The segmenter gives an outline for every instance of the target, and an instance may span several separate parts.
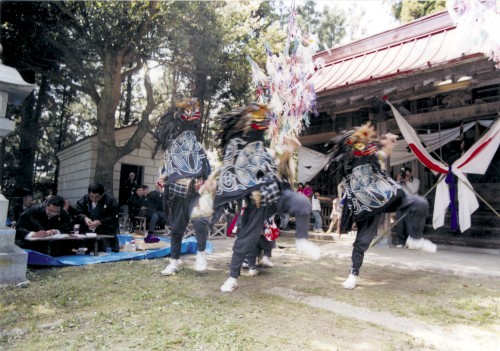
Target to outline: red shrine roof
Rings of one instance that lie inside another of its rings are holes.
[[[448,13],[444,11],[418,19],[412,22],[398,27],[346,45],[316,54],[314,59],[322,58],[325,62],[325,66],[313,74],[311,81],[315,87],[316,93],[320,96],[330,91],[344,87],[412,74],[440,66],[451,62],[482,55],[470,49],[470,45],[460,41],[453,23]]]

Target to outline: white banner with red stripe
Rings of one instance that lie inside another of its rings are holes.
[[[452,164],[451,171],[458,179],[459,226],[462,232],[471,227],[471,215],[479,206],[477,199],[470,183],[464,173],[484,174],[496,152],[500,143],[500,119],[497,119],[487,133],[486,133],[462,156]],[[439,178],[436,192],[433,217],[433,227],[437,228],[444,225],[444,218],[450,203],[449,186],[444,180],[447,174],[450,170],[450,167],[432,157],[422,144],[416,132],[402,116],[392,104],[387,101],[393,113],[399,128],[408,145],[417,158],[428,168],[435,174],[439,173],[444,174]]]

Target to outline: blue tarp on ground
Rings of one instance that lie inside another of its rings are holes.
[[[54,257],[31,250],[24,250],[28,252],[28,265],[39,266],[76,266],[119,261],[126,260],[136,260],[160,258],[165,257],[170,255],[171,251],[170,245],[163,248],[142,251],[128,252],[121,252],[106,254],[97,257],[92,255],[74,255]],[[197,249],[197,243],[195,237],[190,237],[182,241],[181,250],[181,254],[196,253]],[[129,235],[118,235],[119,240],[121,245],[130,240],[134,237]],[[209,242],[207,242],[206,252],[211,253],[213,249],[213,245]],[[170,238],[160,238],[160,240],[170,243]]]

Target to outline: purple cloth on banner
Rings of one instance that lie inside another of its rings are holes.
[[[446,176],[445,181],[448,185],[449,186],[450,202],[449,206],[451,215],[451,230],[455,232],[458,228],[457,211],[455,203],[456,199],[456,185],[454,180],[454,176],[452,172],[450,166],[450,169]]]

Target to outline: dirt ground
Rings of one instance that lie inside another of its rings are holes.
[[[365,261],[359,287],[349,292],[341,287],[350,266],[349,260],[340,260],[327,256],[318,261],[308,261],[297,256],[291,239],[279,238],[279,247],[273,253],[274,268],[261,269],[257,277],[240,276],[238,289],[230,294],[222,294],[219,289],[228,274],[232,240],[227,238],[209,258],[209,271],[200,275],[193,270],[194,255],[183,256],[184,269],[173,277],[162,277],[159,273],[167,262],[163,259],[49,269],[30,269],[28,273],[30,284],[25,287],[8,287],[0,290],[0,350],[293,350],[497,350],[500,343],[500,280],[486,277],[469,277],[392,267],[380,267]],[[335,243],[320,242],[324,248]]]

